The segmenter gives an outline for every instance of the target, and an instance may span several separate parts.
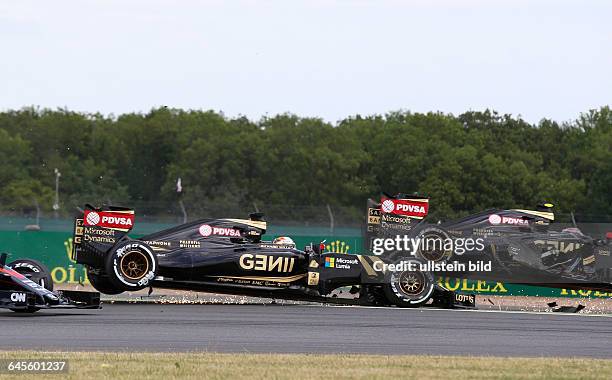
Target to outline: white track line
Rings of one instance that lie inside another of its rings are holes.
[[[303,306],[322,307],[338,307],[357,308],[378,309],[393,310],[411,312],[422,312],[426,311],[447,312],[460,312],[483,313],[497,313],[518,314],[539,315],[567,317],[582,317],[605,318],[612,318],[612,314],[595,314],[573,313],[549,312],[526,311],[512,310],[501,310],[457,309],[447,309],[423,307],[424,308],[404,308],[396,307],[374,306],[348,305],[305,305]]]

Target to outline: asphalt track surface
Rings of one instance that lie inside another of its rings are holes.
[[[101,310],[45,311],[30,315],[20,315],[7,310],[0,310],[0,350],[31,349],[73,351],[180,351],[237,352],[417,354],[560,357],[591,357],[612,358],[612,318],[607,316],[569,315],[565,314],[383,308],[332,306],[276,305],[170,305],[148,304],[111,304]]]

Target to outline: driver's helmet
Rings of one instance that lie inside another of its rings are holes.
[[[295,247],[296,245],[294,241],[294,240],[289,237],[283,236],[279,236],[281,237],[278,237],[273,240],[273,244],[276,244],[290,246]]]

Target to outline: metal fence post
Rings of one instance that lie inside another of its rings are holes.
[[[329,215],[330,221],[330,232],[331,236],[334,236],[334,227],[335,229],[334,221],[334,217],[333,213],[329,204],[327,204],[327,210]]]

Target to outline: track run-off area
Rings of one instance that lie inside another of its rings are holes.
[[[337,306],[291,305],[266,304],[256,305],[181,305],[159,304],[105,304],[103,310],[44,310],[31,315],[18,314],[7,310],[0,310],[0,350],[118,351],[189,352],[323,353],[414,354],[543,357],[581,357],[612,358],[612,316],[575,314],[426,309],[413,309]]]

